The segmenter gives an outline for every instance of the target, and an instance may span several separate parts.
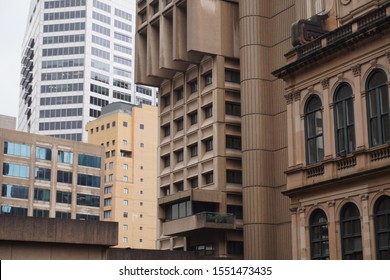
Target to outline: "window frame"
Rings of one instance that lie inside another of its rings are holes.
[[[323,108],[322,106],[322,102],[319,96],[315,94],[311,95],[306,102],[304,110],[304,119],[305,135],[306,161],[308,165],[317,163],[323,160],[325,152],[324,149],[323,115],[322,112]],[[320,139],[323,150],[321,155],[319,146],[317,142]],[[309,126],[312,125],[312,129],[315,133],[313,135],[309,135],[310,131]],[[321,121],[321,132],[318,132],[319,128],[318,123],[319,119]],[[313,152],[310,151],[310,143],[313,143]],[[318,102],[320,106],[316,106],[314,102]],[[319,113],[319,118],[316,115]],[[308,108],[312,106],[315,108]],[[310,104],[313,103],[314,105]]]
[[[329,232],[328,219],[326,213],[321,209],[315,209],[310,216],[309,228],[310,230],[310,258],[313,260],[317,259],[320,260],[329,259],[330,257],[329,236]],[[314,256],[314,244],[320,244],[321,252],[318,256]],[[316,231],[317,227],[319,229],[318,234],[322,238],[314,239],[314,235]],[[326,247],[325,250],[325,254],[323,251],[323,244],[327,244],[327,248],[328,252],[326,252]],[[326,228],[327,232],[327,238],[324,238],[323,230]],[[325,221],[321,222],[320,221],[321,218],[325,218]],[[315,221],[315,217],[316,219],[318,221]]]

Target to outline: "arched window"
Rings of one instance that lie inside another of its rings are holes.
[[[307,102],[305,108],[305,123],[306,145],[307,163],[310,164],[318,162],[324,159],[324,155],[323,132],[323,123],[321,106],[322,106],[320,98],[316,95],[312,95]]]
[[[374,210],[375,228],[375,232],[377,255],[377,259],[382,260],[390,260],[390,196],[384,196],[379,198],[375,205]]]
[[[328,227],[328,223],[326,215],[323,210],[317,209],[319,210],[314,211],[310,219],[310,232],[311,254],[311,259],[324,260],[329,259],[329,244]]]
[[[348,260],[363,260],[362,247],[361,224],[359,211],[356,205],[352,203],[347,203],[343,208],[341,212],[340,219],[341,231],[342,253],[343,259]]]
[[[386,74],[381,70],[375,70],[369,75],[366,85],[367,111],[367,118],[369,133],[369,138],[370,146],[372,147],[383,144],[390,140],[389,106],[387,80]]]
[[[342,84],[338,86],[335,92],[334,99],[334,114],[335,124],[336,146],[336,154],[342,156],[347,154],[355,150],[355,137],[354,120],[353,97],[352,89],[350,85],[346,83],[342,83]]]

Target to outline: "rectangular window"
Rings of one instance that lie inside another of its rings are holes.
[[[98,57],[108,60],[110,60],[110,53],[94,47],[92,47],[91,50],[91,54]]]
[[[225,81],[228,82],[236,83],[240,83],[240,72],[235,70],[225,69]]]
[[[130,84],[127,82],[116,79],[115,80],[114,78],[113,83],[114,86],[126,89],[130,89]]]
[[[18,207],[12,206],[1,206],[0,211],[0,215],[20,216],[27,216],[27,208]]]
[[[190,125],[193,125],[197,123],[198,121],[198,116],[196,111],[194,112],[193,112],[189,114],[188,115],[188,116],[190,120]]]
[[[114,38],[122,41],[127,43],[131,43],[132,42],[132,38],[130,36],[117,32],[114,33]]]
[[[58,151],[58,162],[62,163],[73,164],[73,152],[69,152],[63,151],[59,150],[61,151]]]
[[[97,156],[87,155],[83,154],[79,154],[78,157],[78,165],[90,167],[97,168],[101,168],[101,158]]]
[[[170,166],[170,156],[168,155],[163,156],[161,158],[163,163],[163,167],[165,168]]]
[[[108,210],[104,211],[104,219],[108,219],[112,217],[112,210]]]
[[[52,156],[51,149],[47,148],[40,147],[36,147],[36,157],[37,159],[48,160],[50,161]]]
[[[208,106],[203,107],[203,110],[205,115],[205,119],[209,118],[213,116],[213,109],[212,105],[208,105]]]
[[[210,73],[212,72],[208,73],[203,76],[204,80],[205,86],[211,85],[212,83],[212,73]]]
[[[51,179],[51,169],[45,168],[41,168],[37,167],[36,169],[35,167],[35,179],[38,180],[50,181]]]
[[[49,210],[35,209],[33,209],[33,217],[39,217],[48,218],[49,216]]]
[[[207,152],[213,150],[213,139],[211,138],[209,139],[203,140],[203,142],[205,146],[205,151]]]
[[[71,213],[67,212],[56,211],[56,218],[63,219],[71,219]]]
[[[176,126],[176,130],[179,131],[183,130],[184,126],[183,118],[179,118],[181,119],[175,120]]]
[[[196,144],[192,144],[194,145],[189,146],[190,154],[191,157],[194,157],[198,155],[198,145]]]
[[[232,149],[241,150],[241,137],[237,136],[231,136],[227,135],[226,138],[226,148]]]
[[[56,202],[59,203],[71,204],[72,202],[72,193],[70,192],[57,191],[56,194]]]
[[[91,79],[102,82],[103,83],[109,84],[109,76],[108,76],[98,73],[91,71]]]
[[[241,112],[240,103],[230,102],[226,102],[225,105],[225,111],[226,115],[230,115],[239,116],[241,115]]]
[[[3,184],[2,187],[2,197],[13,198],[24,199],[28,199],[29,189],[28,187],[15,185],[7,184]]]
[[[34,188],[34,200],[45,201],[50,201],[50,190],[48,189]]]
[[[203,174],[204,180],[206,185],[208,184],[212,184],[213,182],[213,172],[210,172]]]
[[[94,207],[100,208],[100,197],[95,195],[82,194],[78,193],[77,196],[77,205]]]
[[[170,134],[170,125],[168,124],[163,126],[162,127],[163,136],[165,137],[168,137]]]
[[[104,205],[105,207],[113,205],[112,204],[112,198],[105,198],[104,201]]]
[[[91,67],[101,70],[108,72],[110,72],[110,65],[106,63],[101,62],[93,59],[91,59]]]
[[[3,175],[15,177],[24,178],[29,178],[30,176],[30,167],[26,165],[24,165],[9,163],[4,162],[3,165]]]
[[[176,159],[176,160],[178,163],[183,161],[184,157],[184,155],[183,150],[178,150],[180,151],[175,151]]]
[[[100,176],[91,175],[85,174],[76,174],[78,175],[77,182],[78,185],[87,186],[89,187],[100,188],[101,179]]]
[[[112,192],[112,187],[111,186],[109,187],[105,187],[104,190],[104,194],[111,194]]]
[[[52,60],[42,61],[42,67],[43,69],[60,68],[75,67],[80,66],[84,66],[84,59],[82,58],[75,58],[77,59],[72,59],[56,60]]]
[[[198,91],[198,84],[197,80],[193,80],[195,81],[192,81],[188,83],[190,88],[190,93],[194,93]]]
[[[118,68],[114,67],[114,73],[115,75],[119,75],[127,78],[131,78],[131,73],[132,72],[128,71]]]
[[[28,145],[11,142],[4,142],[4,154],[18,156],[23,157],[30,158],[30,146]]]
[[[189,178],[188,180],[191,187],[192,188],[197,188],[198,186],[198,178],[197,176],[195,177]]]
[[[227,180],[226,178],[227,183],[240,184],[242,184],[242,171],[236,170],[228,170],[227,169],[226,174]]]
[[[99,216],[96,215],[82,214],[77,213],[76,215],[76,219],[79,220],[86,220],[95,221],[99,221]]]
[[[99,37],[95,35],[92,35],[92,42],[101,46],[108,48],[110,48],[110,41],[106,39]]]
[[[58,170],[57,173],[57,182],[65,183],[70,184],[72,184],[72,174],[74,173],[65,171]]]

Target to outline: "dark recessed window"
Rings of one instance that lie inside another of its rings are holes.
[[[161,157],[164,169],[166,167],[168,167],[170,166],[170,156],[168,155],[163,156]]]
[[[390,141],[390,132],[389,109],[388,87],[386,74],[381,70],[374,70],[370,75],[367,81],[366,88],[367,115],[368,129],[370,145],[372,147],[380,145]]]
[[[170,135],[170,125],[168,124],[163,126],[162,127],[162,133],[164,137],[166,137]]]
[[[226,115],[240,116],[241,114],[241,112],[240,103],[232,102],[226,102],[225,105],[225,111]]]
[[[240,72],[235,70],[225,69],[225,81],[228,82],[236,83],[240,83]]]
[[[212,105],[208,105],[208,106],[203,107],[203,110],[205,115],[205,119],[209,118],[213,116],[213,109]]]
[[[166,96],[162,96],[161,99],[163,108],[168,107],[170,104],[170,95],[164,95]]]
[[[204,174],[203,175],[206,186],[208,184],[212,184],[214,182],[213,177],[213,172],[209,172]]]
[[[194,80],[188,83],[190,89],[190,93],[194,93],[198,91],[198,84],[197,80]]]
[[[184,97],[184,91],[182,86],[181,88],[179,88],[174,91],[176,96],[176,101],[182,100]]]
[[[328,227],[328,223],[326,215],[323,210],[317,209],[319,210],[314,211],[310,219],[310,233],[311,255],[311,259],[325,260],[329,259],[329,242]]]
[[[351,86],[347,83],[343,83],[337,87],[334,97],[334,113],[335,123],[336,145],[336,150],[337,154],[343,156],[355,150],[355,142],[354,119],[353,98],[353,94]]]
[[[188,179],[191,189],[192,188],[197,188],[198,186],[198,177],[196,176],[194,177]]]
[[[242,171],[238,170],[226,170],[226,179],[227,183],[240,184],[242,184]]]
[[[343,208],[341,212],[340,218],[341,232],[341,237],[342,247],[343,259],[350,260],[363,260],[362,243],[361,226],[360,215],[359,211],[356,205],[352,203],[347,203]]]
[[[194,145],[189,146],[190,154],[191,157],[194,157],[198,155],[198,145],[196,144],[192,144]]]
[[[323,128],[322,109],[322,104],[320,98],[316,95],[312,95],[308,100],[305,106],[305,125],[306,147],[306,153],[307,163],[310,164],[318,162],[324,159],[324,154]]]
[[[376,247],[377,255],[377,259],[382,260],[390,260],[390,196],[381,196],[375,204],[374,210],[375,232]]]
[[[237,136],[231,136],[227,135],[226,138],[226,148],[231,149],[241,150],[241,137]]]
[[[181,119],[177,119],[175,122],[176,124],[176,130],[179,131],[183,130],[184,125],[183,118],[179,118]]]
[[[212,138],[208,138],[210,139],[203,140],[203,142],[205,146],[205,151],[207,152],[213,150],[213,140]]]
[[[190,120],[190,124],[193,125],[197,123],[198,121],[198,116],[196,111],[194,112],[193,112],[189,114],[188,115],[188,116]]]
[[[203,76],[204,80],[205,86],[211,85],[212,83],[212,72],[210,72],[208,73]]]
[[[183,161],[184,157],[184,154],[182,148],[181,150],[175,151],[176,159],[176,160],[178,163]]]

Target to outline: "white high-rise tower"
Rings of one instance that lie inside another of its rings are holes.
[[[86,141],[87,135],[83,128],[87,122],[100,116],[101,108],[107,104],[119,100],[135,104],[142,103],[156,105],[156,89],[134,85],[134,43],[135,21],[135,0],[58,0],[54,1],[32,0],[26,32],[23,44],[18,126],[19,130],[73,140]]]

